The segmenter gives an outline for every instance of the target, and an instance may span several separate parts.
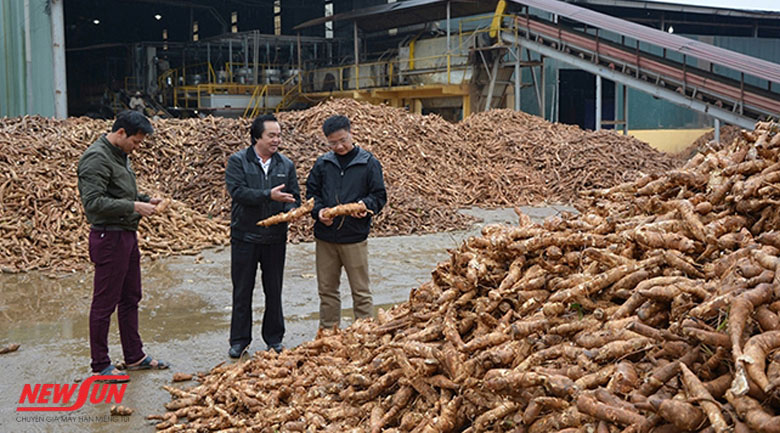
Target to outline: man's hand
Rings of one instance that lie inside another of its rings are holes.
[[[151,198],[149,203],[155,205],[156,205],[162,202],[163,200],[163,199],[156,197],[152,197],[154,198]]]
[[[367,210],[362,210],[364,211],[354,212],[350,215],[354,218],[363,218],[367,216]],[[363,204],[365,203],[361,200],[357,203],[361,203]]]
[[[324,225],[329,226],[333,224],[333,218],[328,218],[324,217],[324,211],[329,208],[324,208],[320,210],[318,214],[319,219]]]
[[[275,201],[289,203],[294,203],[295,200],[292,194],[281,191],[285,188],[285,183],[271,189],[270,198]]]
[[[138,201],[134,202],[134,211],[145,217],[152,215],[156,211],[156,206],[155,204]]]

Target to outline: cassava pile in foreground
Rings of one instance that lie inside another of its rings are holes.
[[[534,116],[502,110],[478,114],[455,126],[434,115],[425,116],[410,114],[401,109],[359,103],[352,100],[334,100],[301,112],[282,113],[283,141],[281,151],[295,162],[299,181],[303,184],[316,158],[328,149],[321,131],[322,122],[333,113],[350,116],[356,142],[375,154],[383,165],[389,200],[383,212],[374,219],[372,233],[380,236],[435,232],[467,228],[473,219],[457,213],[457,209],[468,206],[491,206],[572,201],[577,189],[611,186],[655,171],[672,168],[677,161],[632,138],[604,132],[595,133],[560,124],[552,124]],[[81,118],[62,120],[28,117],[0,120],[0,273],[45,269],[63,271],[88,267],[87,228],[76,189],[76,165],[83,150],[111,127],[111,122]],[[229,155],[249,144],[249,119],[210,118],[154,121],[155,132],[132,157],[142,192],[155,191],[180,202],[172,216],[145,218],[139,233],[144,256],[196,252],[208,246],[228,243],[230,200],[225,187],[224,170]],[[312,240],[312,218],[304,217],[290,227],[290,240]],[[170,224],[179,221],[192,221],[190,225]]]
[[[321,332],[315,340],[281,353],[258,352],[251,360],[217,367],[199,379],[202,384],[186,390],[165,387],[174,396],[159,427],[170,431],[493,432],[679,432],[780,431],[780,315],[780,232],[774,231],[780,219],[780,135],[778,125],[763,124],[721,152],[698,156],[681,169],[587,194],[592,202],[579,217],[555,217],[537,226],[521,213],[518,226],[485,226],[482,236],[468,239],[432,272],[432,280],[411,292],[409,301],[338,332]]]

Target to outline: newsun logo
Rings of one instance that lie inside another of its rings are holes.
[[[96,375],[88,378],[81,385],[73,384],[25,384],[21,393],[17,411],[75,411],[82,407],[89,397],[90,403],[97,404],[102,402],[109,403],[114,402],[118,404],[122,402],[123,397],[127,384],[107,383],[93,383],[102,380],[129,379],[129,376],[106,376]],[[77,398],[74,404],[70,406],[20,406],[25,403],[42,405],[51,404],[68,404],[78,388]]]

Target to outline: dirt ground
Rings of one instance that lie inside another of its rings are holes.
[[[37,273],[0,276],[0,347],[10,343],[22,344],[17,352],[1,355],[0,432],[74,432],[155,431],[153,422],[144,419],[147,414],[164,412],[163,404],[171,399],[161,386],[170,385],[173,372],[205,372],[221,362],[234,362],[227,355],[231,304],[230,261],[229,248],[207,251],[198,256],[184,256],[142,263],[144,297],[140,305],[140,330],[146,353],[172,363],[170,370],[132,372],[121,404],[136,410],[130,417],[109,417],[109,404],[92,404],[88,401],[77,411],[22,412],[16,411],[24,384],[73,384],[89,376],[88,314],[92,288],[91,273],[73,274],[54,280]],[[512,224],[517,220],[511,209],[493,210],[470,209],[462,211],[484,219],[470,230],[427,235],[369,238],[369,257],[371,284],[375,306],[386,308],[406,300],[411,289],[428,280],[435,265],[448,257],[446,249],[457,247],[462,240],[477,233],[484,224],[497,222]],[[286,325],[285,346],[291,348],[315,337],[317,328],[319,304],[316,289],[313,242],[288,245],[284,281],[283,304]],[[250,352],[266,349],[260,335],[263,299],[258,273],[253,308],[255,323]],[[342,275],[343,328],[351,323],[351,303],[346,276]],[[109,338],[111,358],[115,362],[121,360],[119,337],[114,314]],[[553,206],[541,208],[522,208],[536,221],[570,208]],[[191,386],[196,382],[184,382],[180,386]]]

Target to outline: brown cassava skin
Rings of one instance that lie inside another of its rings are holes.
[[[568,427],[581,426],[587,418],[583,414],[579,412],[575,406],[571,406],[563,411],[553,412],[538,419],[528,428],[527,433],[545,433],[553,431],[557,431]]]
[[[717,433],[726,433],[730,430],[724,418],[719,406],[713,402],[713,398],[700,381],[684,364],[680,364],[681,376],[682,382],[686,389],[689,398],[698,400],[700,405],[706,414],[709,420],[711,425]]]
[[[687,402],[675,399],[652,397],[647,400],[662,418],[678,427],[681,431],[693,431],[702,427],[706,419],[704,413],[697,407]]]
[[[165,198],[159,203],[155,206],[155,213],[160,213],[165,212],[170,205],[171,203],[171,199],[167,198]]]
[[[554,397],[535,397],[527,406],[523,413],[523,423],[528,426],[532,424],[543,410],[549,410],[562,411],[571,405],[566,400]]]
[[[708,345],[726,347],[731,347],[732,344],[727,334],[719,332],[714,332],[696,328],[683,328],[683,333],[692,337]]]
[[[727,349],[723,347],[717,347],[715,353],[704,362],[697,371],[699,377],[704,380],[709,380],[715,377],[716,372],[728,355]]]
[[[642,415],[635,411],[632,411],[598,402],[594,396],[587,393],[581,393],[577,399],[577,408],[580,412],[591,416],[599,420],[625,425],[638,424],[644,423],[647,420]]]
[[[616,370],[612,378],[607,385],[607,389],[612,392],[617,393],[622,395],[626,395],[638,387],[640,382],[638,373],[632,362],[622,361],[617,364]]]
[[[748,396],[736,396],[731,391],[727,391],[725,396],[728,401],[736,411],[739,418],[753,430],[759,433],[780,433],[780,416],[773,416],[766,412],[759,402]]]
[[[288,223],[296,220],[310,213],[314,205],[314,199],[310,199],[306,201],[299,207],[289,211],[274,215],[256,223],[255,225],[267,227],[273,225],[287,222]]]
[[[729,388],[731,384],[734,376],[730,373],[724,373],[724,374],[708,382],[704,382],[703,385],[708,392],[715,398],[721,398]]]
[[[769,353],[780,347],[780,331],[770,331],[751,337],[745,345],[743,354],[747,361],[745,367],[747,373],[755,384],[765,393],[772,391],[770,384],[765,371],[766,363],[766,359]]]
[[[323,216],[327,218],[333,218],[337,216],[350,215],[362,212],[366,212],[373,213],[371,210],[367,209],[364,203],[348,203],[346,204],[341,204],[327,209],[323,211]]]
[[[773,288],[770,284],[761,284],[755,288],[747,291],[736,297],[732,300],[728,325],[728,331],[731,343],[731,349],[735,365],[737,365],[738,375],[741,370],[741,364],[743,363],[741,341],[748,318],[752,315],[755,307],[762,305],[772,300]],[[757,382],[763,390],[766,386],[761,383]],[[747,373],[756,369],[751,366]],[[763,361],[761,370],[763,371]]]

